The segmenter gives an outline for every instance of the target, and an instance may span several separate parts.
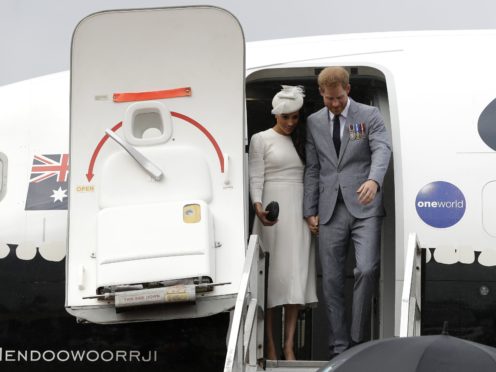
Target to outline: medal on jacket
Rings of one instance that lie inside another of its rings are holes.
[[[349,133],[350,139],[354,140],[358,140],[363,138],[365,137],[366,129],[365,123],[361,122],[363,123],[356,123],[353,125],[349,125]]]
[[[349,136],[351,140],[355,140],[355,137],[354,126],[350,124],[349,127]]]

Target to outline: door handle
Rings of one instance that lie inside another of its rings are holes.
[[[133,146],[127,143],[112,130],[107,128],[105,131],[107,135],[120,145],[143,169],[157,181],[158,181],[162,178],[163,174],[162,170],[147,158],[141,153]]]

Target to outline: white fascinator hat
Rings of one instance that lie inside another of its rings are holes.
[[[272,101],[273,110],[270,112],[275,115],[285,114],[294,112],[299,111],[302,106],[303,106],[304,90],[303,86],[294,86],[282,85],[282,90],[275,95]]]

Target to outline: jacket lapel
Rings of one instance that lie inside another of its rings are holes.
[[[353,125],[356,115],[356,106],[354,101],[350,98],[348,98],[350,101],[350,106],[348,111],[348,115],[346,119],[346,123],[344,129],[343,135],[341,140],[341,144],[340,153],[338,164],[341,160],[349,142],[350,137],[349,133],[349,129],[350,125]]]

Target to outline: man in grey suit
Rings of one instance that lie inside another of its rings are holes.
[[[331,358],[354,345],[365,341],[366,328],[370,326],[371,301],[379,274],[381,223],[385,213],[382,201],[382,185],[391,154],[390,143],[382,116],[376,108],[355,102],[348,95],[350,91],[349,74],[343,67],[327,67],[318,75],[319,88],[325,107],[310,116],[307,121],[306,163],[304,183],[304,216],[312,232],[319,235],[319,251],[323,275],[323,290],[328,319],[333,337],[329,338]],[[351,329],[347,326],[344,301],[345,269],[346,257],[350,238],[354,243],[356,260]]]

